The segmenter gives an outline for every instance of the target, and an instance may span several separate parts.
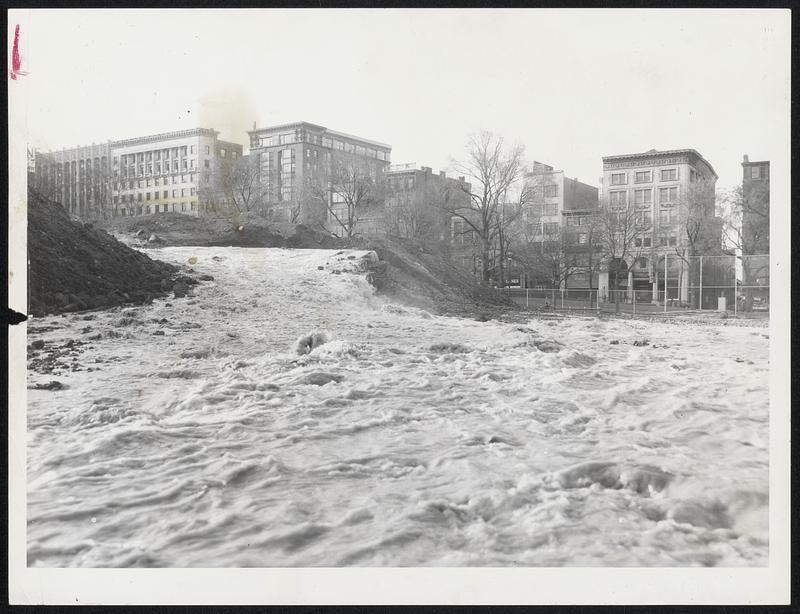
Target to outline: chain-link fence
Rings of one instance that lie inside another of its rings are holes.
[[[543,310],[623,312],[637,314],[701,311],[725,311],[732,315],[755,317],[769,315],[769,255],[739,256],[704,256],[688,257],[676,254],[667,254],[651,260],[638,258],[634,266],[616,279],[599,277],[597,289],[565,288],[505,288],[501,290],[519,305],[530,309]]]

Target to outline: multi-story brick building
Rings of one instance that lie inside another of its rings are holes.
[[[386,144],[350,135],[305,121],[262,128],[255,128],[248,132],[250,139],[250,155],[258,165],[266,200],[266,208],[275,219],[325,226],[330,231],[338,234],[343,230],[335,219],[346,205],[344,196],[331,185],[333,170],[343,160],[359,167],[356,172],[359,176],[372,177],[376,186],[391,160],[391,146]],[[375,215],[374,206],[358,212],[365,224]],[[375,197],[380,196],[375,189]]]
[[[435,240],[439,241],[448,239],[452,235],[451,218],[447,209],[457,203],[464,203],[469,201],[469,185],[462,176],[457,178],[447,176],[445,170],[435,174],[431,167],[420,166],[411,163],[390,166],[385,174],[385,187],[386,191],[385,210],[382,216],[382,224],[385,231],[396,236]]]
[[[37,154],[35,165],[36,188],[46,196],[61,203],[70,214],[85,219],[92,219],[169,212],[179,212],[197,215],[215,203],[210,202],[219,191],[219,171],[226,158],[235,159],[242,155],[241,144],[221,140],[215,130],[199,128],[115,141]]]
[[[742,245],[749,255],[769,254],[770,166],[770,161],[750,161],[748,156],[744,154],[742,163],[743,171],[742,196],[744,201],[742,209]]]
[[[689,301],[690,273],[691,251],[685,227],[686,215],[701,216],[706,220],[704,231],[709,236],[705,246],[717,245],[712,251],[718,255],[721,244],[721,225],[715,216],[713,194],[717,176],[711,164],[693,149],[658,151],[653,149],[643,153],[603,156],[603,168],[601,204],[611,210],[626,211],[635,210],[636,228],[635,239],[628,251],[628,260],[618,265],[628,273],[621,280],[620,288],[630,299],[636,291],[638,301],[663,301],[665,285],[664,275],[665,255],[667,258],[667,296],[685,302]],[[600,296],[610,297],[609,273],[606,269],[600,273]],[[709,194],[711,198],[692,197],[702,191]],[[604,254],[610,260],[619,254]]]

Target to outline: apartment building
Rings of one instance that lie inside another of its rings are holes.
[[[242,145],[218,139],[219,133],[212,129],[197,128],[71,148],[52,152],[37,152],[35,164],[36,188],[47,197],[60,202],[70,214],[83,219],[101,219],[111,217],[173,212],[199,215],[215,205],[213,201],[220,194],[219,180],[221,167],[226,159],[235,160],[242,155]]]
[[[386,232],[395,236],[437,240],[446,240],[453,236],[453,224],[460,220],[454,220],[447,210],[457,203],[468,203],[470,186],[463,177],[448,177],[445,171],[434,173],[432,167],[422,166],[418,167],[413,163],[390,165],[384,176],[386,193],[385,210],[382,217],[383,226]]]
[[[701,189],[710,190],[711,198],[701,201],[708,211],[701,212],[709,219],[707,231],[715,235],[707,243],[721,245],[721,225],[714,215],[713,192],[718,176],[709,162],[693,149],[684,149],[660,151],[653,149],[646,152],[603,157],[603,176],[601,182],[601,206],[618,212],[635,210],[636,230],[634,245],[630,246],[628,261],[617,262],[619,254],[605,254],[608,260],[626,272],[619,287],[630,301],[636,293],[636,301],[663,301],[665,287],[664,270],[666,256],[667,298],[688,302],[691,271],[687,263],[689,248],[684,225],[687,212],[688,200]],[[609,272],[608,267],[599,274],[600,296],[610,297]]]
[[[323,226],[333,233],[342,234],[345,230],[338,221],[347,217],[347,198],[335,185],[334,175],[337,168],[345,164],[358,179],[368,177],[377,185],[391,158],[391,146],[386,144],[322,127],[305,121],[262,128],[255,128],[248,132],[250,140],[250,156],[255,159],[260,171],[260,178],[267,200],[266,207],[275,219]],[[376,216],[374,206],[358,213],[366,219]]]
[[[530,265],[518,275],[521,286],[550,288],[556,285],[563,289],[587,289],[596,287],[593,262],[593,238],[590,229],[592,217],[598,212],[598,188],[567,176],[563,170],[558,170],[549,165],[536,161],[525,175],[527,194],[526,203],[523,208],[521,223],[527,227],[526,237],[534,246]],[[537,249],[541,255],[537,264],[535,256]]]

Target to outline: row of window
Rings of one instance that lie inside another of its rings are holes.
[[[658,243],[659,247],[673,246],[677,246],[677,236],[673,234],[671,235],[663,235],[658,237]],[[633,244],[637,247],[652,247],[652,241],[651,237],[636,237]]]
[[[659,200],[659,204],[673,204],[677,202],[678,198],[678,186],[664,187],[658,188]],[[651,187],[644,189],[634,189],[634,205],[648,205],[652,204],[653,191]],[[628,191],[619,190],[621,191],[611,191],[609,194],[610,203],[612,207],[622,207],[627,206]]]
[[[181,160],[173,160],[171,165],[169,161],[159,162],[125,166],[120,170],[114,169],[114,177],[138,177],[176,173],[182,171],[193,170],[197,168],[197,162],[195,158],[187,159],[185,158]],[[210,169],[210,159],[203,159],[203,168]]]
[[[143,202],[143,193],[134,194],[125,194],[113,197],[113,204],[138,201]],[[191,196],[196,196],[196,188],[193,187],[189,189],[185,188],[175,189],[171,189],[171,194],[172,198]],[[170,190],[163,190],[164,192],[158,191],[144,193],[144,200],[148,201],[153,200],[158,200],[163,197],[165,199],[170,197]]]
[[[123,154],[114,157],[113,162],[114,166],[124,166],[156,160],[168,160],[171,158],[185,157],[190,154],[196,154],[196,145],[182,146],[135,153]],[[207,144],[204,149],[206,155],[210,155],[210,148]]]
[[[390,153],[382,150],[345,141],[308,132],[298,129],[293,132],[275,135],[260,137],[258,145],[262,147],[269,147],[304,142],[317,145],[325,148],[337,150],[377,159],[384,161],[390,161]]]
[[[114,182],[111,187],[116,190],[123,190],[163,185],[161,178],[152,179],[126,180]],[[191,183],[196,183],[197,173],[190,173],[188,174],[174,175],[170,178],[164,176],[163,183],[164,186],[190,182]]]
[[[195,211],[197,206],[196,200],[188,204],[186,203],[169,203],[161,205],[154,205],[151,209],[150,205],[127,208],[123,207],[118,210],[121,216],[129,216],[156,213]]]
[[[756,179],[754,180],[764,179],[764,180],[769,178],[769,165],[760,165],[758,166],[745,167],[745,179]]]
[[[634,177],[634,183],[649,183],[653,181],[653,170],[647,170],[645,171],[636,171],[633,173]],[[671,169],[660,169],[660,181],[674,181],[678,180],[678,168]],[[628,182],[628,172],[611,173],[611,185],[626,185]]]

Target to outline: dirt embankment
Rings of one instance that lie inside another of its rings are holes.
[[[49,201],[33,191],[28,192],[28,276],[29,314],[36,315],[74,311],[125,304],[140,304],[150,302],[155,297],[171,293],[177,296],[185,295],[197,281],[189,276],[181,275],[179,269],[172,265],[152,259],[140,252],[125,245],[101,229],[71,220],[63,208],[57,203]]]
[[[275,223],[253,214],[244,214],[235,221],[229,217],[203,217],[174,213],[164,213],[142,216],[115,218],[99,222],[96,225],[126,242],[142,246],[228,246],[251,247],[314,248],[345,248],[349,245],[348,241],[310,228],[301,224]]]

